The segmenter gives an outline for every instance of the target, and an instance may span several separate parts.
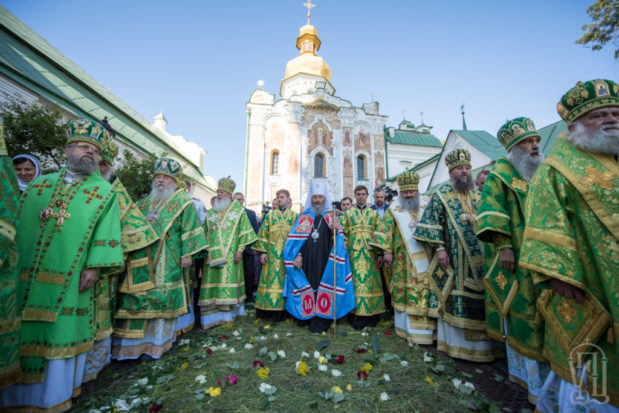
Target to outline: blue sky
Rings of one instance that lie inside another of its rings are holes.
[[[494,134],[507,118],[530,116],[539,128],[557,120],[556,102],[576,81],[602,77],[618,80],[619,63],[613,59],[611,47],[596,53],[573,42],[582,35],[581,25],[590,22],[586,9],[594,0],[495,1],[397,0],[315,0],[311,21],[317,29],[322,43],[319,53],[331,67],[336,94],[358,106],[374,97],[391,127],[401,122],[403,109],[407,119],[418,125],[422,111],[424,123],[434,126],[433,133],[443,141],[451,129],[461,129],[460,104],[465,104],[468,129],[482,129]],[[246,131],[245,104],[259,79],[265,81],[263,88],[278,95],[287,61],[299,54],[295,44],[299,28],[307,22],[302,0],[223,1],[89,0],[0,0],[0,3],[99,82],[149,119],[163,109],[170,133],[181,134],[207,148],[206,173],[217,178],[230,175],[242,186]]]

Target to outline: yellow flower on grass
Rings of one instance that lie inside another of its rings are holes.
[[[264,326],[264,330],[267,330],[271,328],[272,327],[268,324]]]
[[[185,370],[189,365],[189,363],[187,362],[185,362],[180,365],[179,370]]]
[[[339,394],[343,393],[342,389],[338,386],[334,386],[331,388],[331,392],[334,393],[341,393]]]
[[[250,343],[254,343],[255,341],[255,337],[251,336],[249,341]]]
[[[301,360],[297,363],[297,373],[302,377],[304,377],[306,375],[309,370],[307,364]]]
[[[346,389],[347,391],[351,391],[352,390],[352,386],[349,382],[349,384],[347,384]]]
[[[226,327],[230,328],[234,326],[235,325],[231,322],[229,322],[225,324],[225,328]]]
[[[270,370],[270,368],[266,367],[264,367],[257,370],[257,374],[261,379],[265,379],[269,376]]]
[[[189,351],[190,348],[187,346],[185,347],[184,348],[183,346],[182,351],[185,352]]]
[[[425,377],[425,381],[428,385],[435,386],[435,387],[438,386],[438,383],[433,381],[431,377],[427,376]]]
[[[205,391],[205,394],[209,394],[211,398],[217,397],[221,395],[221,388],[219,387],[211,387]]]
[[[327,364],[328,362],[328,360],[323,356],[319,356],[318,361],[321,364]]]
[[[365,372],[368,373],[372,370],[373,367],[369,362],[364,365],[364,366],[360,368],[360,370]]]

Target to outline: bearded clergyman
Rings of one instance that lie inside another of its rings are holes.
[[[450,181],[439,186],[433,195],[423,214],[421,221],[415,228],[414,238],[424,243],[435,251],[434,265],[428,278],[432,292],[431,302],[432,314],[438,317],[437,324],[437,349],[444,351],[450,356],[476,362],[486,362],[494,360],[493,343],[487,336],[484,309],[483,262],[482,245],[476,237],[476,216],[481,194],[474,185],[471,175],[471,154],[465,149],[456,149],[445,156],[445,163],[449,170]]]
[[[548,366],[542,353],[543,345],[543,321],[536,307],[537,294],[534,287],[532,273],[520,265],[518,260],[525,228],[525,205],[533,174],[544,160],[544,155],[539,151],[540,136],[530,118],[518,117],[505,123],[498,131],[498,139],[508,152],[506,157],[500,157],[486,178],[480,206],[477,217],[477,237],[485,243],[485,276],[483,282],[486,288],[485,308],[487,333],[492,339],[505,342],[510,379],[524,387],[529,392],[529,399],[533,404],[539,396],[541,387],[549,371]]]
[[[563,96],[557,106],[558,112],[568,126],[568,133],[559,135],[545,161],[534,174],[526,206],[525,228],[518,265],[533,273],[533,280],[540,293],[537,305],[545,321],[543,354],[550,363],[551,371],[542,389],[535,409],[543,412],[564,411],[616,412],[619,405],[619,323],[619,167],[617,161],[619,153],[619,85],[612,80],[596,79],[575,85]]]
[[[391,285],[391,295],[394,312],[394,320],[396,333],[410,343],[423,344],[432,344],[437,321],[429,316],[430,302],[430,292],[427,279],[431,256],[429,247],[413,238],[414,230],[419,223],[424,210],[420,206],[420,196],[418,191],[420,177],[416,172],[407,170],[396,177],[400,193],[393,201],[386,211],[373,237],[371,244],[383,250],[383,267],[389,268],[392,274]]]
[[[285,309],[296,319],[299,326],[309,325],[310,332],[321,333],[328,329],[332,320],[342,318],[355,308],[355,299],[353,278],[343,233],[339,220],[334,215],[326,184],[322,182],[312,182],[310,186],[304,210],[297,219],[288,236],[284,247],[283,256],[287,273],[283,295],[286,300]],[[335,231],[335,241],[332,232]]]
[[[192,323],[193,317],[190,289],[183,270],[192,266],[192,256],[206,248],[206,240],[192,199],[179,184],[181,177],[181,164],[172,158],[161,158],[156,160],[151,193],[148,197],[138,202],[138,206],[160,239],[155,242],[129,254],[126,271],[119,281],[118,308],[114,327],[113,357],[119,359],[134,359],[143,355],[154,358],[159,358],[170,349],[175,338],[177,319],[189,313],[188,323]]]
[[[284,281],[286,276],[286,271],[282,256],[287,237],[298,216],[289,206],[291,202],[289,190],[281,189],[276,192],[273,208],[264,218],[258,234],[258,240],[254,246],[254,250],[260,252],[260,260],[262,267],[256,299],[256,314],[257,318],[270,319],[277,322],[284,320],[286,316],[285,303],[283,296]]]
[[[101,138],[102,153],[99,168],[101,176],[107,181],[111,183],[116,193],[120,212],[121,234],[121,243],[125,260],[130,252],[146,247],[160,238],[133,201],[118,177],[114,177],[114,160],[118,154],[118,147],[113,140],[115,133],[108,124],[102,122],[105,129]],[[121,271],[102,271],[95,286],[96,339],[92,350],[88,352],[85,364],[84,377],[83,382],[94,380],[102,369],[111,362],[111,346],[116,304],[117,282]]]
[[[19,265],[18,306],[23,309],[20,342],[22,377],[21,382],[0,390],[0,407],[24,410],[44,410],[65,411],[71,407],[71,397],[79,394],[87,352],[92,349],[96,331],[94,303],[94,286],[102,269],[122,269],[123,263],[119,210],[115,192],[110,184],[100,177],[98,170],[102,148],[100,140],[104,128],[89,120],[78,120],[69,123],[69,137],[65,150],[67,165],[58,172],[41,176],[30,183],[22,196],[18,227]]]
[[[238,316],[243,315],[245,311],[245,282],[242,259],[244,248],[258,240],[243,206],[232,197],[236,184],[230,177],[218,180],[217,196],[214,201],[213,207],[208,211],[205,221],[204,226],[208,242],[208,255],[205,274],[200,290],[199,304],[201,312],[201,328],[206,329],[215,325],[229,322]]]

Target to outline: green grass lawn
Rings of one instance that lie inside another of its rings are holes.
[[[73,411],[122,411],[125,406],[129,411],[148,412],[157,404],[162,405],[160,412],[192,412],[319,411],[332,410],[358,412],[436,412],[468,411],[471,407],[481,411],[498,411],[498,406],[488,403],[484,396],[466,384],[467,378],[458,372],[453,361],[442,361],[418,346],[409,346],[406,341],[396,335],[392,323],[387,321],[367,330],[355,331],[345,322],[338,323],[336,339],[331,328],[328,334],[314,334],[290,321],[270,324],[256,319],[253,310],[231,323],[206,330],[195,330],[178,339],[173,348],[159,360],[140,363],[135,369],[122,372],[107,368],[102,373],[104,379],[94,392],[75,401]],[[297,364],[301,359],[308,369],[304,377],[299,374]],[[365,379],[360,378],[362,367],[368,375]],[[268,377],[259,377],[258,372],[265,373],[268,367]],[[254,364],[264,364],[264,371]]]

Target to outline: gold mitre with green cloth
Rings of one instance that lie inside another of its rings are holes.
[[[419,174],[412,170],[407,170],[396,176],[398,186],[401,191],[418,191],[420,178]]]
[[[170,158],[163,157],[156,160],[155,163],[155,169],[154,173],[168,176],[172,178],[178,182],[181,177],[182,168],[179,162],[174,159]]]
[[[102,160],[112,165],[115,158],[118,154],[119,150],[119,146],[112,141],[113,135],[109,131],[105,130],[104,131],[100,139],[102,148],[101,152],[101,156]]]
[[[597,79],[584,82],[579,82],[572,88],[568,92],[563,95],[557,106],[557,110],[562,119],[569,125],[581,116],[592,110],[605,107],[619,106],[619,86],[615,81],[604,79]]]
[[[455,150],[447,154],[445,158],[445,163],[450,171],[455,168],[462,165],[467,165],[471,166],[471,156],[468,150],[464,149],[455,149]]]
[[[235,190],[236,186],[235,182],[229,176],[225,178],[221,178],[218,182],[218,186],[217,188],[218,192],[220,190],[233,194],[234,190]]]
[[[92,121],[85,119],[80,119],[70,122],[67,132],[68,138],[66,144],[69,144],[79,142],[86,142],[92,144],[100,150],[102,150],[101,139],[104,129],[101,125]]]
[[[508,152],[518,143],[530,137],[535,136],[541,137],[537,131],[532,120],[526,117],[519,117],[508,121],[501,127],[497,133],[497,137],[500,143],[505,147]]]

